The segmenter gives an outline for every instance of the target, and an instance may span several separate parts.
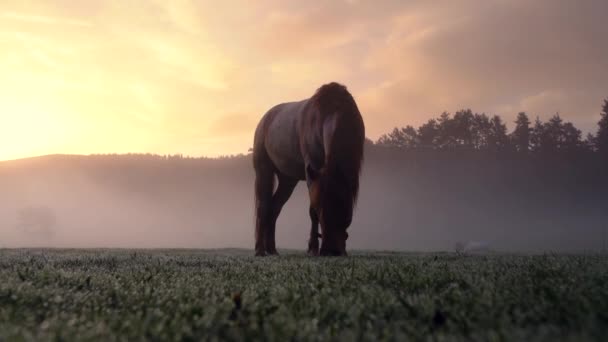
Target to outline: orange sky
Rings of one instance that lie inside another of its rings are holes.
[[[608,48],[604,41],[608,37],[607,2],[602,0],[563,0],[363,1],[167,1],[163,0],[51,1],[3,0],[0,12],[0,160],[54,153],[99,153],[148,152],[214,156],[248,151],[257,120],[274,104],[308,97],[322,84],[334,80],[348,85],[362,111],[369,136],[374,139],[394,126],[417,125],[440,112],[466,108],[504,116],[509,122],[520,109],[545,118],[557,111],[584,130],[594,130],[603,98],[608,97]]]

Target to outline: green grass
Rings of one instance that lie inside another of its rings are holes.
[[[253,258],[250,251],[150,250],[0,250],[0,340],[237,340],[483,340],[606,340],[608,333],[608,257],[596,255],[576,256],[549,255],[535,256],[462,256],[440,254],[357,253],[345,258],[309,258],[300,253],[286,252],[280,257]]]

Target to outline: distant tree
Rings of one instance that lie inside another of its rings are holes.
[[[558,112],[544,124],[537,118],[531,134],[531,145],[534,152],[549,153],[575,152],[580,151],[584,148],[581,131],[575,127],[571,122],[564,122]]]
[[[603,155],[603,156],[608,158],[608,99],[606,99],[603,106],[602,111],[600,114],[600,119],[598,123],[598,130],[595,139],[595,149]]]
[[[537,115],[537,117],[533,127],[531,131],[530,139],[531,149],[534,152],[538,153],[543,152],[543,147],[544,149],[543,143],[545,139],[545,127],[543,123]]]
[[[542,122],[538,116],[532,128],[530,120],[525,112],[518,113],[514,130],[511,134],[507,134],[507,127],[500,116],[495,115],[490,117],[484,113],[474,113],[469,109],[457,111],[453,116],[449,112],[444,112],[436,119],[431,119],[417,129],[411,126],[393,129],[390,133],[384,134],[377,140],[377,145],[413,150],[437,149],[446,150],[458,149],[500,151],[516,151],[522,153],[532,152],[545,154],[558,153],[569,153],[587,150],[591,151],[599,149],[598,138],[590,135],[583,141],[582,132],[570,122],[564,122],[558,112],[546,122]],[[608,126],[608,99],[606,101],[600,127]],[[607,127],[602,132],[608,131]]]
[[[35,235],[41,238],[49,238],[53,235],[55,226],[57,221],[54,211],[50,208],[45,206],[36,207],[33,206],[27,207],[18,210],[17,215],[18,220],[17,227],[20,230],[25,233]]]
[[[578,129],[570,122],[565,122],[562,126],[560,141],[560,151],[567,152],[579,152],[584,148],[584,144],[582,140],[582,132]]]
[[[488,116],[484,113],[480,114],[475,114],[473,120],[472,126],[473,146],[476,150],[483,150],[488,149],[489,145],[489,140],[491,128],[492,125]]]
[[[417,133],[420,147],[426,149],[436,149],[440,146],[438,145],[439,135],[439,127],[437,122],[435,119],[431,119],[426,123],[419,127]]]
[[[166,155],[166,159],[169,160],[183,160],[184,158],[185,157],[181,154],[176,154],[172,155]]]
[[[387,134],[382,135],[378,140],[377,144],[381,146],[394,147],[405,149],[415,149],[418,145],[418,138],[416,130],[411,126],[409,125],[403,128],[394,128],[392,132]]]
[[[455,113],[452,119],[451,118],[452,123],[450,126],[451,130],[450,134],[453,138],[453,140],[457,146],[467,149],[473,148],[473,131],[474,115],[470,109],[462,110]]]
[[[547,123],[545,123],[545,132],[544,139],[545,151],[550,152],[555,152],[559,151],[563,149],[563,121],[558,112],[555,115],[551,117]]]
[[[583,141],[583,145],[586,150],[594,152],[597,151],[596,146],[596,138],[592,133],[588,133],[585,140]]]
[[[511,140],[517,152],[523,153],[527,153],[530,149],[530,138],[532,129],[530,127],[531,122],[525,112],[520,112],[517,117],[515,123],[516,125],[514,130],[511,135]]]
[[[540,153],[554,153],[561,150],[563,141],[563,121],[558,113],[553,116],[546,123],[542,123],[538,117],[533,128],[531,139],[533,150]]]
[[[488,140],[488,145],[491,150],[500,151],[504,150],[508,147],[508,143],[507,128],[500,117],[495,114],[490,121],[490,132]]]
[[[438,134],[436,142],[437,148],[444,149],[453,149],[457,148],[462,149],[469,149],[473,148],[473,129],[474,115],[470,109],[457,111],[452,118],[449,113],[445,112],[441,114],[437,121]]]
[[[438,130],[438,134],[436,144],[439,149],[454,149],[458,144],[456,139],[455,128],[455,123],[452,119],[450,113],[446,112],[443,112],[437,121]]]

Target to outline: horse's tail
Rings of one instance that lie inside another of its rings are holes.
[[[341,177],[345,178],[351,191],[353,203],[357,200],[359,188],[359,176],[362,168],[365,133],[365,129],[362,117],[354,99],[345,86],[338,83],[332,82],[319,87],[313,98],[322,120],[333,120],[329,124],[325,125],[329,121],[324,121],[324,137],[331,139],[331,143],[324,139],[326,162],[326,167],[334,172],[339,172]],[[325,132],[326,126],[329,131]]]

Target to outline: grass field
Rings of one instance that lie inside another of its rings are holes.
[[[459,256],[451,254],[354,253],[347,258],[311,258],[295,252],[285,252],[279,257],[253,258],[250,251],[228,250],[210,251],[188,250],[0,250],[0,340],[266,340],[490,340],[608,340],[608,257],[596,255],[578,256],[545,255],[539,256]]]

